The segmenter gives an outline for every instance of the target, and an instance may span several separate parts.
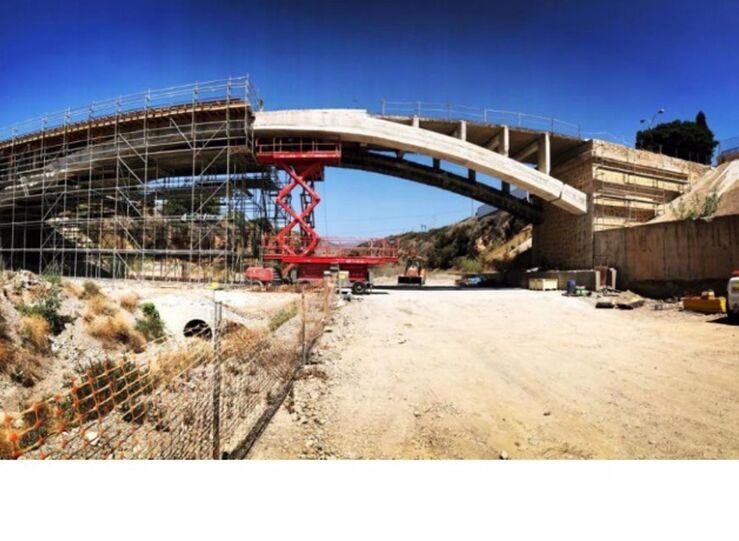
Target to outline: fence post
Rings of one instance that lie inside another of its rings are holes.
[[[213,357],[213,383],[212,406],[213,410],[212,423],[212,444],[213,442],[212,457],[215,460],[219,460],[221,456],[220,421],[221,374],[220,343],[220,330],[222,318],[222,309],[223,305],[221,301],[214,301],[213,324],[212,335]]]
[[[306,303],[305,292],[304,287],[301,291],[301,310],[302,318],[301,341],[301,365],[304,365],[306,362],[307,351],[306,340],[306,317],[307,319],[306,310]]]

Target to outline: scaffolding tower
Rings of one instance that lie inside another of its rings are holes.
[[[39,273],[50,270],[72,277],[241,282],[244,266],[259,257],[260,238],[271,229],[274,196],[282,185],[273,167],[258,164],[254,156],[251,129],[254,110],[261,107],[261,101],[247,76],[135,94],[28,121],[0,134],[0,257],[6,270],[27,269]]]

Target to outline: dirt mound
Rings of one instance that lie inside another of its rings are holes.
[[[666,205],[662,205],[658,210],[659,216],[649,223],[701,218],[706,217],[739,214],[739,161],[731,161],[723,164],[713,169],[692,184],[689,191]]]

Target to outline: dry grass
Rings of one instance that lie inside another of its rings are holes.
[[[50,329],[48,321],[39,315],[31,315],[22,318],[20,324],[20,336],[23,344],[35,352],[42,353],[48,352],[49,348],[49,337]]]
[[[97,294],[88,298],[86,304],[87,308],[84,317],[86,321],[90,322],[98,316],[114,316],[118,311],[118,307],[108,298],[101,294]]]
[[[72,297],[81,298],[83,294],[82,288],[75,283],[66,281],[62,283],[62,288],[64,292],[67,296]]]
[[[222,342],[224,350],[227,354],[234,352],[249,351],[255,348],[258,344],[266,339],[269,333],[264,328],[254,329],[242,326],[232,322],[228,322],[222,336]]]
[[[204,362],[211,360],[212,356],[212,349],[207,341],[198,340],[190,342],[186,348],[177,349],[161,352],[149,363],[149,372],[158,386],[160,384],[165,384],[173,379],[183,372],[195,367]]]
[[[121,307],[128,311],[132,313],[137,309],[139,302],[139,297],[137,293],[131,291],[123,294],[119,299]]]
[[[15,356],[12,368],[10,371],[11,378],[16,382],[26,387],[32,387],[38,381],[42,379],[43,358],[35,353],[25,349],[16,349]]]
[[[14,363],[15,357],[15,349],[10,341],[6,339],[0,339],[0,373],[8,373],[11,367]]]
[[[0,460],[9,459],[14,458],[12,445],[9,440],[9,432],[5,427],[0,426]]]
[[[124,316],[119,312],[112,315],[97,315],[88,323],[88,333],[102,342],[103,346],[107,349],[116,349],[119,345],[124,345],[130,350],[139,353],[145,349],[146,340],[142,334],[132,328]]]
[[[294,302],[289,305],[282,308],[270,317],[269,326],[270,331],[274,332],[298,314],[298,303]]]
[[[316,378],[322,381],[326,381],[328,377],[327,373],[321,368],[317,366],[313,365],[308,365],[300,369],[295,378],[296,380],[300,380],[312,378]]]

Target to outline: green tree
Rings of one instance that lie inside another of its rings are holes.
[[[713,156],[714,150],[718,143],[708,125],[703,111],[699,111],[694,121],[675,121],[658,125],[646,130],[638,131],[636,135],[636,148],[648,150],[683,159],[706,164],[710,164]]]
[[[436,234],[432,247],[429,253],[428,263],[430,268],[446,269],[451,268],[454,264],[455,259],[465,256],[475,257],[474,243],[471,241],[468,228],[464,227],[456,227],[447,232],[441,231]]]

